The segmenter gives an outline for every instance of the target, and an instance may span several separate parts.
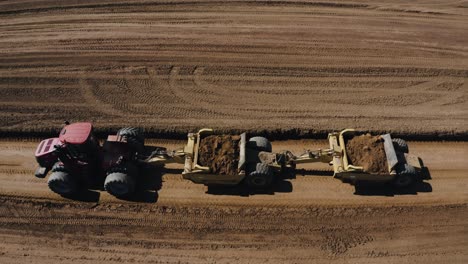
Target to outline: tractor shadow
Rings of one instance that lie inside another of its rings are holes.
[[[134,195],[127,198],[124,200],[136,202],[151,203],[156,203],[159,197],[158,192],[162,187],[163,184],[162,177],[165,172],[165,168],[161,166],[157,166],[145,165],[141,170],[136,186]]]
[[[77,193],[70,195],[60,195],[65,198],[76,201],[92,203],[96,203],[99,202],[100,196],[100,192],[95,190],[84,189]]]
[[[101,179],[97,177],[89,177],[84,180],[84,181],[79,183],[80,187],[77,193],[75,193],[67,195],[60,195],[61,197],[72,200],[82,202],[94,203],[98,203],[100,199],[101,193],[100,193],[103,189],[103,179]]]
[[[146,166],[141,169],[141,172],[136,182],[135,191],[133,195],[126,197],[114,197],[117,199],[134,202],[147,203],[156,203],[159,197],[158,192],[162,187],[162,175],[165,173],[164,168],[160,167],[152,167]],[[76,201],[85,202],[89,202],[98,203],[100,199],[101,192],[106,192],[103,187],[104,180],[89,183],[89,189],[84,189],[77,193],[70,195],[62,195],[64,198]]]
[[[250,188],[244,184],[240,184],[235,186],[208,186],[207,194],[216,195],[220,195],[239,196],[246,197],[254,195],[273,195],[276,193],[289,193],[293,191],[293,187],[291,182],[286,180],[282,179],[274,182],[269,188],[261,189],[254,189]]]
[[[432,185],[424,180],[432,179],[430,172],[427,167],[423,167],[420,175],[421,179],[413,184],[413,185],[406,188],[397,188],[389,184],[382,185],[368,184],[360,184],[355,187],[355,195],[370,196],[383,196],[392,197],[398,195],[416,195],[419,193],[428,193],[433,191]]]
[[[140,173],[136,181],[135,192],[131,196],[125,197],[115,197],[118,199],[132,202],[145,203],[157,203],[159,196],[158,192],[162,187],[162,176],[165,172],[164,167],[158,166],[145,165],[140,169]]]

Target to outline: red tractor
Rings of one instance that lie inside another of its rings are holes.
[[[66,121],[66,125],[61,131],[58,138],[52,138],[44,140],[38,145],[35,154],[39,167],[35,173],[35,177],[44,178],[51,171],[48,181],[48,185],[51,190],[63,196],[70,196],[85,188],[96,186],[103,187],[111,194],[118,197],[125,197],[131,195],[134,191],[140,167],[140,157],[144,150],[144,139],[137,128],[121,128],[116,135],[109,136],[102,146],[93,134],[93,128],[91,123],[78,123],[70,124]]]

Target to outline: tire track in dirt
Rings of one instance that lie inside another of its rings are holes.
[[[153,67],[147,67],[146,70],[148,77],[151,82],[150,83],[151,87],[147,88],[150,89],[155,92],[151,93],[151,94],[153,98],[152,102],[156,104],[159,104],[159,102],[164,101],[163,99],[163,95],[169,94],[170,97],[171,95],[175,97],[173,93],[168,89],[168,83],[162,80],[161,78]]]
[[[460,87],[459,92],[458,91],[458,90],[454,92],[447,92],[445,96],[440,100],[438,101],[438,105],[441,106],[448,106],[460,104],[465,104],[464,108],[466,108],[466,103],[468,100],[468,81],[464,80]]]
[[[87,77],[83,75],[79,80],[82,93],[83,96],[88,105],[94,107],[99,111],[110,116],[124,116],[128,114],[123,112],[122,111],[117,109],[111,105],[103,103],[98,97],[94,94],[93,89],[89,83],[87,81]]]
[[[203,96],[202,100],[205,100],[209,98],[210,102],[207,106],[213,108],[213,104],[218,105],[215,108],[217,113],[221,113],[231,118],[238,118],[247,119],[251,117],[251,113],[245,113],[246,108],[249,104],[250,98],[245,96],[245,94],[239,92],[238,90],[223,86],[215,86],[211,85],[204,81],[203,76],[205,69],[204,67],[196,67],[193,74],[193,81],[198,90]],[[226,95],[230,95],[231,98],[235,98],[238,100],[229,100],[229,102],[226,102]],[[222,101],[225,104],[221,104]],[[245,105],[245,107],[241,106]]]
[[[347,127],[356,127],[363,130],[380,131],[386,130],[415,135],[421,133],[435,135],[465,133],[466,99],[465,86],[455,87],[466,79],[463,39],[464,16],[432,16],[408,13],[383,12],[376,9],[347,9],[297,2],[269,6],[259,1],[223,3],[223,8],[207,1],[200,7],[193,3],[185,5],[172,4],[145,7],[129,4],[128,8],[104,9],[69,9],[66,14],[61,11],[22,13],[18,16],[5,16],[1,36],[0,50],[4,55],[0,64],[0,86],[9,102],[19,102],[14,105],[0,104],[2,129],[9,133],[50,131],[57,120],[75,120],[94,119],[100,121],[98,129],[109,129],[121,124],[127,126],[140,125],[157,133],[184,133],[189,128],[198,127],[201,123],[222,130],[245,129],[291,133],[296,130],[295,136],[312,133],[322,133]],[[56,95],[79,86],[80,82],[86,98],[82,107],[73,104],[79,99],[60,98],[61,105],[46,106],[42,100],[46,95],[36,98],[32,94],[45,92]],[[417,90],[416,82],[444,79],[448,83],[433,88]],[[450,2],[437,7],[427,3],[419,3],[429,10],[442,8],[456,13],[460,10]],[[173,83],[177,89],[175,97],[169,84],[171,66],[179,67],[179,72]],[[33,9],[50,5],[45,2],[26,4]],[[12,10],[25,8],[24,3],[8,3]],[[28,94],[28,90],[39,88],[45,89]],[[376,1],[372,6],[389,5]],[[115,117],[111,119],[101,118],[102,114]],[[147,75],[155,75],[152,82]],[[86,109],[98,109],[92,113]]]
[[[213,258],[213,263],[231,261],[232,252],[236,252],[236,262],[245,263],[263,261],[278,263],[289,261],[304,263],[320,259],[332,262],[345,256],[348,260],[379,256],[379,261],[388,261],[395,257],[426,262],[438,262],[438,255],[443,254],[446,260],[463,257],[461,242],[466,231],[462,231],[466,210],[466,206],[381,207],[343,208],[338,207],[282,208],[269,209],[261,207],[240,208],[228,207],[181,207],[169,208],[148,206],[100,204],[87,209],[81,204],[51,203],[45,204],[39,200],[13,198],[2,202],[0,206],[0,237],[9,237],[4,244],[2,259],[16,255],[20,249],[16,244],[21,237],[22,243],[42,250],[29,252],[21,258],[35,257],[36,261],[44,262],[35,256],[43,251],[65,257],[71,262],[81,262],[80,252],[88,252],[86,261],[103,258],[103,253],[110,253],[121,261],[148,261],[148,255],[158,256],[158,261],[174,259],[179,260],[189,259],[198,263],[201,254]],[[420,246],[427,247],[434,244],[423,236],[429,227],[444,241],[445,247],[437,247],[438,251],[415,250]],[[54,251],[55,245],[60,243],[61,253]],[[440,212],[429,218],[425,217],[428,212]],[[401,248],[401,243],[406,243],[409,247]],[[379,253],[383,248],[387,254]]]
[[[221,112],[227,115],[232,115],[237,118],[248,119],[252,119],[252,112],[263,116],[263,118],[286,118],[291,116],[291,114],[310,113],[310,110],[306,109],[290,110],[291,106],[282,107],[274,102],[278,100],[278,96],[281,96],[282,101],[286,101],[285,98],[292,92],[288,91],[282,91],[279,93],[270,94],[264,91],[259,91],[258,87],[249,88],[245,90],[239,89],[239,85],[234,83],[230,86],[214,85],[207,82],[203,76],[204,67],[197,67],[194,73],[194,82],[196,86],[200,88],[203,92],[198,92],[198,94],[204,94],[202,101],[210,98],[210,105],[217,104],[216,111]],[[226,95],[228,94],[236,100],[226,100]],[[219,76],[219,78],[223,78],[227,76]],[[295,104],[301,104],[296,100]],[[252,96],[253,92],[256,96]]]
[[[225,119],[239,118],[239,115],[234,115],[232,110],[225,109],[226,105],[217,107],[215,107],[225,100],[218,100],[206,101],[212,93],[207,91],[201,87],[196,86],[194,87],[189,86],[188,89],[182,89],[182,87],[187,88],[183,86],[178,83],[182,79],[180,74],[181,67],[177,66],[173,66],[170,72],[169,79],[169,86],[174,95],[181,100],[190,107],[187,108],[193,108],[197,109],[203,113],[204,112],[208,114],[214,118],[227,118]],[[195,73],[189,77],[189,82],[196,84],[194,80]],[[187,77],[184,76],[183,80],[186,81]],[[198,67],[194,71],[196,74]],[[202,93],[198,92],[202,91]]]

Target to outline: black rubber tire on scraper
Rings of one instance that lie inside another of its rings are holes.
[[[263,188],[267,187],[272,183],[273,177],[273,172],[271,168],[266,164],[262,163],[257,163],[256,166],[256,170],[250,173],[249,174],[246,179],[247,185],[252,188]]]
[[[393,185],[398,188],[404,188],[408,187],[412,185],[416,182],[417,173],[415,168],[412,166],[408,164],[402,164],[398,171],[397,170],[397,175],[393,181]]]
[[[400,152],[407,153],[409,152],[408,143],[407,145],[406,141],[400,138],[394,138],[392,140],[395,150]]]
[[[257,136],[249,139],[248,144],[247,142],[248,147],[254,149],[258,151],[272,152],[272,145],[270,141],[267,138],[263,137]]]

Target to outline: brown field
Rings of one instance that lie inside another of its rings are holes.
[[[189,129],[206,126],[220,129],[278,130],[296,134],[313,134],[350,127],[373,131],[391,131],[404,134],[453,135],[465,134],[468,130],[468,30],[466,1],[358,1],[209,1],[83,1],[0,1],[0,132],[27,132],[49,131],[65,120],[94,120],[100,130],[125,125],[137,125],[155,133],[173,131],[184,133]]]
[[[297,171],[297,178],[277,185],[273,193],[246,195],[235,189],[210,190],[182,179],[180,166],[172,165],[152,175],[153,187],[130,201],[119,200],[102,191],[91,191],[73,200],[63,198],[49,191],[45,180],[34,178],[35,163],[33,153],[39,139],[31,137],[56,131],[63,121],[93,121],[100,133],[131,125],[145,128],[149,135],[160,137],[180,137],[188,131],[203,127],[212,127],[222,131],[249,130],[283,138],[321,136],[330,131],[350,127],[375,132],[388,131],[411,138],[468,140],[468,2],[427,0],[329,1],[181,0],[90,1],[0,0],[0,136],[24,136],[29,138],[0,138],[0,263],[331,263],[468,263],[468,142],[410,142],[410,151],[422,157],[434,179],[417,185],[411,192],[398,193],[386,188],[358,190],[331,177],[332,173],[327,165],[308,165]],[[274,151],[288,149],[297,153],[306,148],[326,147],[326,141],[302,140],[273,141]],[[149,144],[175,148],[183,145],[182,141],[155,138]]]
[[[74,201],[62,198],[48,190],[46,180],[33,178],[35,141],[10,141],[0,141],[0,263],[206,263],[466,263],[468,259],[468,190],[468,162],[468,142],[410,142],[411,152],[422,156],[431,173],[433,179],[417,186],[413,192],[396,193],[384,188],[377,188],[361,191],[357,195],[354,188],[331,177],[332,173],[327,164],[311,164],[300,167],[295,180],[285,181],[277,186],[274,193],[241,196],[234,190],[208,190],[205,186],[193,184],[180,176],[182,165],[171,165],[164,170],[160,187],[148,191],[132,201],[119,200],[104,192],[92,191]],[[298,153],[306,146],[311,148],[326,147],[326,141],[292,140],[274,142],[274,151],[289,149]],[[182,145],[184,141],[152,140],[151,145],[165,145],[172,148]]]

